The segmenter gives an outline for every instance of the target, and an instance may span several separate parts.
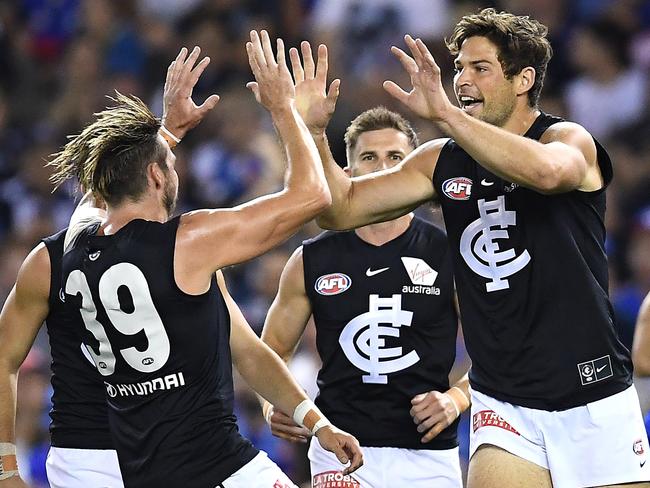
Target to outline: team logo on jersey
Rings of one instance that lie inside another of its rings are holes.
[[[89,254],[88,256],[91,261],[96,261],[99,257],[101,253],[101,250],[99,250]]]
[[[345,475],[340,471],[325,471],[314,475],[312,481],[312,488],[361,488],[361,484],[356,479],[350,475]]]
[[[419,258],[407,257],[400,257],[413,286],[404,285],[402,289],[402,293],[412,293],[434,295],[440,295],[441,291],[440,288],[433,286],[437,277],[438,273],[434,270],[423,260]]]
[[[416,351],[411,351],[407,354],[403,354],[402,347],[383,347],[385,342],[384,336],[399,338],[401,326],[411,326],[413,312],[401,309],[401,295],[396,294],[391,297],[381,298],[377,295],[369,295],[369,311],[354,318],[345,326],[339,338],[339,342],[345,355],[353,365],[370,374],[362,375],[362,383],[383,384],[389,383],[387,374],[405,369],[417,363],[420,359]]]
[[[613,376],[610,356],[606,355],[596,359],[579,363],[577,366],[581,382],[583,386],[597,382]]]
[[[65,296],[64,292],[62,288],[60,288],[58,296],[61,302],[65,303]]]
[[[464,177],[456,177],[444,181],[442,185],[442,190],[445,195],[451,199],[456,200],[468,200],[470,197],[473,183],[471,179]]]
[[[320,277],[316,280],[315,289],[319,294],[327,296],[341,294],[351,287],[351,279],[348,275],[341,273],[331,273]]]
[[[495,412],[491,410],[483,410],[474,414],[472,422],[474,432],[483,427],[497,427],[506,430],[520,436],[520,433],[515,429],[504,419]]]
[[[509,282],[506,278],[522,270],[531,260],[530,254],[525,250],[517,256],[514,249],[500,250],[500,244],[498,240],[510,238],[507,227],[516,225],[516,211],[506,211],[505,204],[505,199],[503,194],[496,199],[489,201],[481,198],[478,202],[479,218],[468,225],[461,235],[460,246],[461,255],[468,266],[477,274],[491,280],[486,283],[486,291],[491,292],[510,288]]]

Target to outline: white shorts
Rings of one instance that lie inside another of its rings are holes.
[[[554,488],[575,488],[637,482],[650,481],[650,463],[646,464],[649,446],[636,389],[632,386],[622,392],[588,404],[562,411],[549,411],[527,408],[500,401],[471,389],[472,403],[472,425],[470,433],[470,458],[481,444],[491,444],[549,470]]]
[[[276,464],[269,459],[266,452],[260,451],[253,459],[220,484],[215,488],[298,488]]]
[[[308,453],[312,478],[312,488],[400,488],[404,487],[421,488],[462,488],[462,478],[459,459],[459,447],[443,450],[420,450],[386,447],[362,447],[364,458],[364,465],[352,474],[343,476],[341,472],[343,467],[334,454],[322,448],[317,439],[313,436]]]
[[[46,464],[47,477],[51,488],[124,488],[119,466],[117,454],[115,450],[78,449],[51,447],[48,453]]]

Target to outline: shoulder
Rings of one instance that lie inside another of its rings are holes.
[[[51,263],[50,256],[45,244],[41,242],[30,252],[23,262],[17,276],[16,283],[16,289],[19,294],[26,297],[40,297],[49,298]]]
[[[584,127],[577,123],[568,121],[559,121],[549,126],[543,133],[539,142],[546,143],[557,141],[563,141],[570,139],[582,140],[586,142],[589,141],[593,144],[593,137]]]
[[[424,143],[414,150],[405,161],[408,161],[411,166],[415,166],[425,171],[429,175],[432,173],[443,149],[446,145],[454,142],[448,138],[438,138]]]

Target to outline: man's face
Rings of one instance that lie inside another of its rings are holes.
[[[454,62],[456,71],[454,78],[454,90],[460,107],[470,115],[488,123],[498,126],[502,126],[508,121],[514,110],[517,98],[514,82],[506,78],[498,58],[498,49],[491,41],[484,37],[476,36],[466,39],[463,43],[459,53]]]
[[[165,182],[162,203],[169,216],[171,216],[177,204],[179,179],[175,167],[176,157],[169,148],[167,144],[161,136],[158,136],[162,141],[167,152],[166,158],[164,163],[167,167],[167,171],[165,173]]]
[[[406,134],[396,129],[388,128],[360,133],[349,164],[351,170],[352,176],[360,176],[393,167],[400,163],[413,149]]]

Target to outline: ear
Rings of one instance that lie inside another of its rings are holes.
[[[520,73],[517,76],[517,95],[522,95],[526,93],[531,90],[535,82],[536,76],[536,72],[534,68],[529,66],[522,69]]]
[[[150,163],[147,167],[147,177],[150,183],[154,189],[159,190],[164,188],[165,178],[162,170],[157,163]]]

